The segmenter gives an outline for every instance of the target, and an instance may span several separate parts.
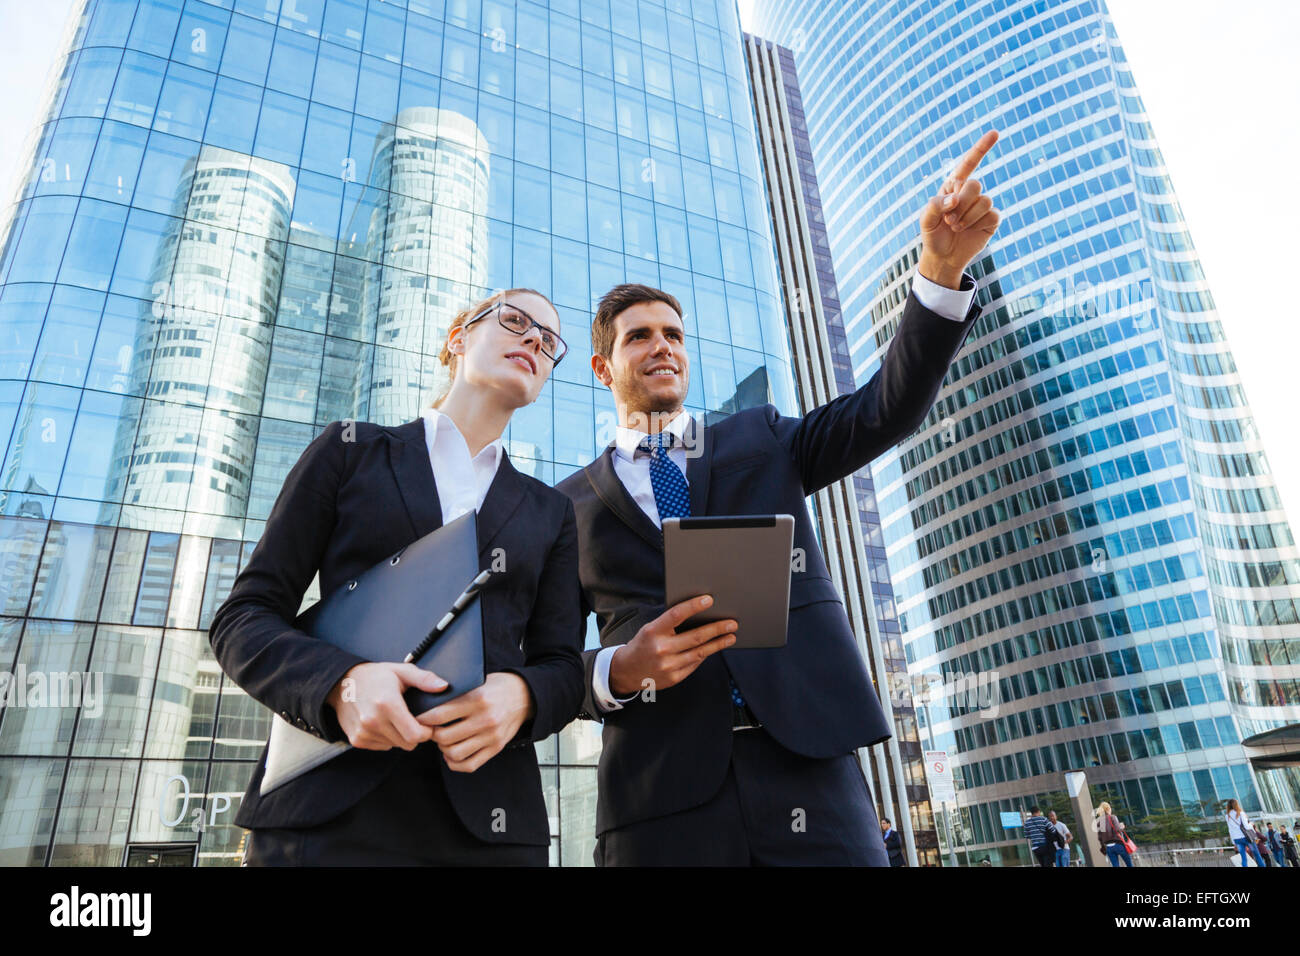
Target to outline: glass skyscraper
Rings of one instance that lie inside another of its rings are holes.
[[[954,753],[963,827],[975,856],[1014,861],[1028,854],[1018,829],[1004,830],[998,814],[1054,798],[1066,769],[1086,769],[1096,799],[1108,798],[1128,821],[1180,807],[1199,817],[1235,795],[1249,811],[1293,815],[1300,804],[1298,771],[1252,764],[1241,739],[1300,719],[1300,560],[1218,315],[1114,27],[1101,0],[885,0],[831,5],[795,0],[756,0],[752,29],[794,50],[855,374],[860,382],[874,371],[897,323],[919,253],[917,217],[957,160],[986,128],[999,128],[1002,137],[976,174],[1003,214],[999,232],[974,266],[985,312],[952,369],[926,425],[871,467],[907,664],[913,673],[993,682],[997,709],[958,694],[919,710],[923,740]]]
[[[211,656],[205,629],[257,539],[287,471],[324,424],[339,419],[409,422],[446,382],[436,356],[454,311],[496,288],[532,286],[555,300],[575,356],[558,368],[535,405],[517,412],[505,440],[515,466],[551,484],[593,459],[615,430],[612,403],[589,371],[586,333],[595,299],[615,283],[639,280],[671,291],[684,305],[693,372],[687,408],[706,415],[771,401],[786,415],[797,409],[735,4],[644,0],[486,0],[88,0],[77,8],[17,199],[6,211],[0,262],[0,670],[12,676],[0,722],[0,864],[237,863],[244,833],[230,822],[269,729],[269,713],[225,678]],[[594,836],[596,726],[578,722],[540,746],[556,864],[589,864]]]

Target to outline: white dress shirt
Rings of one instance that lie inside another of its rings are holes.
[[[425,426],[425,434],[444,524],[454,520],[472,509],[477,512],[481,507],[500,464],[503,448],[500,437],[490,443],[471,459],[466,440],[450,417],[431,407],[421,411]]]
[[[974,289],[967,291],[951,289],[933,282],[917,272],[913,277],[912,292],[922,306],[943,317],[958,322],[964,321],[973,301]]]
[[[635,456],[637,446],[647,433],[621,426],[617,429],[613,467],[628,493],[658,528],[661,524],[649,474],[650,455]],[[974,290],[954,290],[937,284],[918,273],[914,274],[912,291],[922,306],[945,318],[959,322],[964,320],[974,298]],[[635,694],[621,699],[614,697],[609,687],[609,669],[612,658],[618,647],[605,647],[596,656],[592,679],[593,697],[603,712],[615,711],[634,698]],[[681,438],[691,417],[683,412],[665,426],[664,430]],[[678,443],[669,450],[670,459],[686,474],[687,451]]]

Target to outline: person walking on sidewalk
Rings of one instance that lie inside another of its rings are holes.
[[[1057,831],[1060,838],[1055,850],[1055,867],[1068,867],[1070,859],[1072,834],[1067,825],[1058,819],[1055,811],[1048,811],[1048,820]]]
[[[1030,808],[1030,816],[1024,822],[1025,837],[1029,840],[1032,852],[1039,866],[1048,867],[1053,866],[1056,858],[1055,850],[1059,835],[1047,818],[1042,816],[1040,808],[1035,805]]]
[[[1281,824],[1280,827],[1279,839],[1283,847],[1285,856],[1290,866],[1300,868],[1300,857],[1297,853],[1296,841],[1294,837],[1288,830],[1285,824]]]
[[[1262,867],[1266,865],[1256,845],[1256,833],[1242,810],[1239,802],[1235,797],[1228,801],[1225,818],[1228,828],[1230,840],[1237,846],[1241,856],[1241,867],[1248,867],[1247,850],[1254,858],[1257,866]]]
[[[1111,805],[1103,800],[1097,807],[1094,827],[1098,835],[1103,851],[1109,859],[1112,867],[1118,867],[1122,858],[1126,867],[1133,867],[1133,861],[1126,845],[1121,822],[1111,813]]]

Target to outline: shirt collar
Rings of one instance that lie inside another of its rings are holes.
[[[468,451],[468,444],[451,418],[434,407],[427,407],[420,412],[426,423],[427,443],[432,453],[439,429],[447,429],[449,434],[453,434],[463,443]],[[488,465],[494,468],[498,466],[504,450],[502,440],[498,438],[484,447],[471,461],[475,462],[486,459]]]
[[[634,460],[638,444],[648,435],[645,431],[624,426],[618,426],[616,434],[616,451],[619,456],[628,461]],[[684,410],[666,424],[662,430],[675,436],[679,439],[683,439],[686,431],[692,420],[692,414]]]

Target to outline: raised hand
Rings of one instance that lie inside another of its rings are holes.
[[[982,194],[979,181],[971,177],[979,163],[997,141],[997,130],[989,130],[959,161],[952,174],[922,210],[920,217],[922,248],[918,269],[924,277],[950,288],[959,288],[962,272],[987,244],[1000,222],[1000,217],[989,196]]]

